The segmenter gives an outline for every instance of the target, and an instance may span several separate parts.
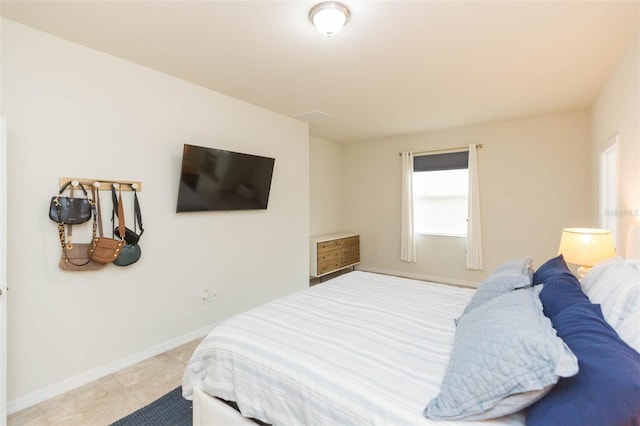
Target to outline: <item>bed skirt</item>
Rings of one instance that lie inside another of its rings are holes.
[[[203,392],[200,388],[196,386],[193,392],[193,426],[256,426],[256,423],[243,416],[237,411],[222,401]]]

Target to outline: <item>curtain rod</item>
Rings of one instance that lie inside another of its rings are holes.
[[[462,146],[464,147],[459,147],[443,149],[427,151],[414,152],[413,154],[418,156],[423,155],[438,153],[443,153],[447,152],[451,153],[456,152],[461,152],[468,151],[468,146]],[[483,146],[483,144],[476,144],[476,149],[481,149]],[[401,156],[401,153],[397,154]]]

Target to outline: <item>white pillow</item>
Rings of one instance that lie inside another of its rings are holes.
[[[624,261],[623,257],[617,256],[603,261],[594,266],[585,276],[581,281],[581,286],[584,293],[588,294],[592,287],[599,283],[603,278],[604,274],[608,272],[611,269],[615,269],[620,263]]]
[[[583,290],[592,302],[601,305],[603,314],[608,323],[613,327],[622,339],[636,350],[640,351],[640,260],[624,259],[616,257],[604,261],[595,266],[583,279],[581,285]]]
[[[637,351],[640,352],[640,309],[623,320],[621,322],[616,329],[616,331],[620,337],[624,341]]]

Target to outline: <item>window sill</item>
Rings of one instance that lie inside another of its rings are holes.
[[[467,235],[457,234],[437,233],[416,232],[416,235],[420,236],[424,236],[431,237],[429,236],[444,237],[463,238],[467,238]]]

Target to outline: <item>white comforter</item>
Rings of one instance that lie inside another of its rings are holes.
[[[203,341],[193,354],[183,377],[183,395],[190,400],[194,386],[198,386],[207,393],[228,400],[236,401],[243,415],[276,425],[399,425],[452,424],[445,422],[433,422],[423,417],[422,412],[429,400],[437,395],[454,339],[455,330],[454,319],[461,314],[474,290],[356,271],[240,314],[220,324]],[[491,421],[455,424],[524,425],[523,416],[519,414]]]

